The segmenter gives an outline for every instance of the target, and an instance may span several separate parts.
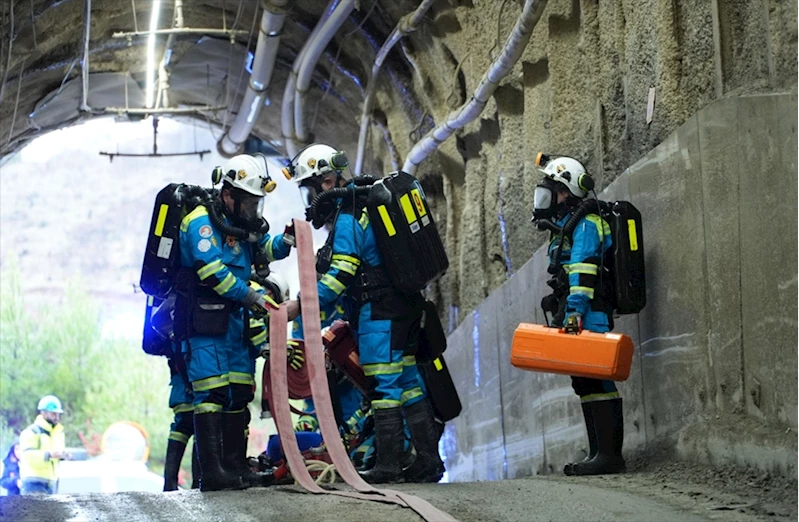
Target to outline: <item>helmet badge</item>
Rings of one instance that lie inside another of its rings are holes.
[[[565,165],[561,164],[558,164],[556,167],[556,172],[559,173],[560,173],[566,170],[566,169]]]
[[[317,161],[316,163],[316,159],[312,158],[310,159],[309,159],[307,163],[308,167],[312,169],[315,168]]]
[[[245,171],[243,170],[239,170],[237,173],[237,179],[241,180],[242,179],[246,178],[247,175]]]

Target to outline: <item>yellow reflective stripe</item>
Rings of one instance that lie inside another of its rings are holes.
[[[390,237],[395,235],[396,231],[392,221],[385,206],[385,205],[378,206],[378,211],[387,233]]]
[[[194,405],[191,403],[180,403],[172,408],[173,413],[175,414],[187,412],[190,412],[194,410]]]
[[[617,398],[620,396],[618,391],[613,392],[593,394],[581,397],[581,402],[592,402],[605,400],[609,400]]]
[[[591,222],[595,225],[600,236],[600,241],[602,241],[604,235],[610,235],[610,227],[606,221],[595,214],[588,214],[585,219]]]
[[[252,375],[248,373],[240,372],[235,372],[231,371],[229,374],[229,382],[232,384],[237,384],[250,385],[254,384],[254,379]]]
[[[358,222],[361,225],[362,229],[366,229],[369,223],[369,220],[368,213],[364,210]],[[385,211],[385,207],[383,205],[383,211],[380,211],[380,214],[382,218],[383,216],[383,212]],[[393,231],[393,227],[392,225],[392,229]],[[385,217],[384,220],[385,222]],[[390,218],[389,221],[390,223]]]
[[[401,393],[401,403],[405,403],[410,400],[420,397],[424,394],[423,393],[420,387],[416,387]]]
[[[594,296],[594,289],[592,288],[580,286],[570,286],[570,294],[575,295],[586,295],[592,300]]]
[[[365,376],[370,376],[402,373],[403,369],[402,363],[378,363],[374,364],[364,364],[363,368]]]
[[[342,293],[347,288],[343,284],[334,277],[331,276],[327,274],[321,278],[321,283],[330,288],[334,291],[337,295]]]
[[[324,311],[320,311],[320,319],[321,321],[325,321],[327,318],[327,313]]]
[[[260,345],[265,343],[267,337],[265,329],[259,333],[255,335],[251,336],[251,342],[256,346],[260,346]]]
[[[159,211],[154,232],[156,236],[160,237],[162,236],[166,218],[169,206],[165,204],[162,204],[159,209]]]
[[[598,275],[598,267],[596,264],[586,263],[574,263],[569,265],[568,264],[569,268],[566,273],[579,273],[593,275]]]
[[[440,358],[441,357],[437,358],[433,361],[434,366],[437,371],[442,371],[443,367],[443,366],[442,362]]]
[[[267,257],[270,262],[275,261],[273,253],[273,242],[275,238],[276,237],[270,237],[270,238],[266,243],[263,248],[264,252],[266,253]]]
[[[415,356],[403,356],[403,360],[402,362],[403,366],[412,366],[417,364],[417,362]]]
[[[358,269],[357,266],[345,261],[338,260],[334,260],[331,264],[331,268],[336,268],[341,271],[353,275],[355,275]]]
[[[195,407],[195,415],[203,414],[208,413],[215,413],[223,411],[223,406],[218,404],[212,403],[202,403]]]
[[[341,254],[334,254],[331,259],[334,261],[338,260],[347,262],[352,264],[356,266],[360,266],[361,262],[359,258],[352,256]]]
[[[229,385],[229,374],[224,374],[201,379],[193,382],[192,387],[195,392],[204,391]],[[197,413],[196,408],[195,406],[195,413]]]
[[[176,441],[185,444],[188,442],[189,437],[190,436],[183,433],[174,431],[170,431],[170,433],[168,439]]]
[[[198,206],[191,212],[186,216],[185,216],[181,222],[180,229],[182,232],[186,232],[190,223],[195,219],[199,217],[208,215],[207,209],[203,206]]]
[[[400,204],[407,221],[409,225],[413,223],[418,219],[415,214],[408,194],[404,194],[404,195],[400,197]]]
[[[230,272],[220,283],[212,289],[219,294],[223,294],[229,290],[234,285],[236,280],[235,276]]]
[[[243,408],[238,410],[232,411],[227,411],[223,413],[230,414],[238,414],[244,412],[246,408]],[[245,434],[249,432],[249,428],[248,426],[245,430]]]
[[[401,406],[402,402],[395,400],[372,400],[371,404],[374,409],[384,409]]]
[[[205,265],[197,271],[200,280],[204,280],[225,268],[221,260],[215,260]]]

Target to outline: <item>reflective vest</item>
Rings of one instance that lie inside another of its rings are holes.
[[[54,427],[39,414],[34,423],[20,433],[20,449],[21,455],[19,464],[20,470],[20,476],[21,480],[36,479],[47,481],[55,481],[57,476],[58,459],[50,459],[50,452],[65,451],[65,438],[62,425],[58,424]]]

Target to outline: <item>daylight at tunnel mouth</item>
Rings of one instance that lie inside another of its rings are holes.
[[[796,520],[798,384],[797,259],[797,3],[778,0],[149,0],[2,0],[0,12],[0,520],[117,520],[162,520],[166,513],[184,513],[188,519],[268,517],[273,512],[351,520],[544,520],[555,519]]]

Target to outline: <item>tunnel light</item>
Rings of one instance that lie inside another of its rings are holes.
[[[147,45],[147,60],[146,83],[146,108],[152,108],[154,104],[154,95],[155,75],[156,71],[155,66],[155,32],[157,29],[161,0],[153,0],[152,10]]]

